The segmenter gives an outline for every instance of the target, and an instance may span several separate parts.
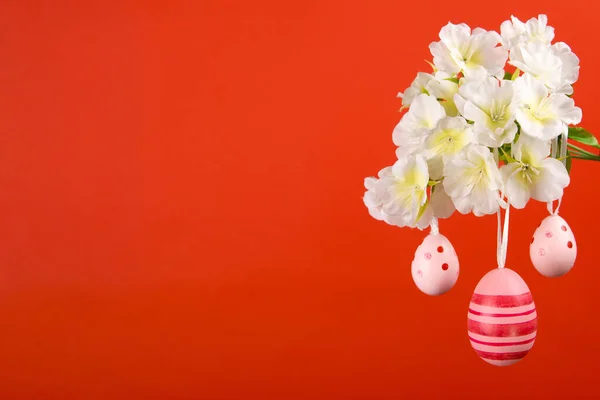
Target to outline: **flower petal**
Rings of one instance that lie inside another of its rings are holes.
[[[434,216],[441,219],[448,218],[454,213],[455,209],[454,202],[453,204],[452,200],[445,191],[443,185],[438,184],[431,189],[433,189],[430,202],[430,206],[432,207]]]
[[[520,175],[521,173],[521,167],[520,163],[510,163],[500,168],[500,172],[504,181],[505,187],[505,193],[511,204],[514,208],[521,209],[525,207],[531,196],[530,193],[530,188],[526,181],[524,181]]]
[[[562,197],[564,188],[568,186],[570,182],[570,177],[563,163],[553,158],[548,158],[543,161],[543,167],[537,180],[531,188],[531,196],[536,200],[544,202],[554,201]]]
[[[552,94],[548,100],[552,105],[553,111],[561,120],[567,124],[571,125],[575,125],[581,122],[582,116],[582,110],[578,107],[576,107],[573,99],[563,94]]]

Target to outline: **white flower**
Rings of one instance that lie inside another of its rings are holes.
[[[526,24],[521,21],[517,18],[511,15],[511,20],[504,21],[501,25],[500,29],[500,33],[502,38],[502,42],[503,46],[509,50],[514,46],[523,42],[525,38],[524,37],[526,33]]]
[[[472,33],[469,26],[465,24],[456,25],[449,22],[439,33],[440,41],[431,43],[429,47],[431,53],[434,57],[434,64],[439,70],[451,73],[457,73],[461,71],[467,76],[484,70],[491,75],[498,76],[502,74],[508,55],[507,50],[496,45],[502,40],[496,32],[476,28]]]
[[[442,71],[435,72],[434,78],[427,83],[426,89],[428,93],[440,101],[440,103],[445,110],[446,115],[454,117],[458,115],[458,111],[454,101],[454,95],[458,92],[459,88],[458,83],[452,81],[453,75]]]
[[[385,187],[385,183],[381,178],[392,177],[392,167],[386,167],[379,171],[378,175],[379,179],[372,177],[365,178],[364,185],[367,190],[363,198],[364,203],[368,209],[371,216],[378,220],[384,220],[381,209],[384,204],[389,201],[389,195]]]
[[[551,92],[569,94],[573,94],[572,84],[577,81],[579,74],[579,59],[571,50],[569,46],[562,42],[557,43],[551,46],[537,42],[517,45],[510,51],[510,64],[531,75],[535,78],[541,81],[549,88]]]
[[[379,175],[379,179],[369,178],[365,179],[365,186],[368,190],[363,199],[371,215],[376,219],[383,220],[389,224],[401,227],[408,226],[423,229],[428,226],[433,215],[432,210],[427,205],[427,191],[429,179],[427,165],[424,159],[419,154],[398,160],[392,167],[384,168]]]
[[[445,191],[442,184],[438,184],[432,187],[432,192],[430,200],[430,207],[427,208],[432,210],[434,216],[441,219],[448,218],[454,213],[455,207],[451,199]]]
[[[478,143],[491,147],[498,147],[513,140],[518,129],[515,123],[515,109],[513,87],[513,82],[505,80],[499,81],[493,77],[489,77],[481,81],[468,80],[460,87],[459,94],[455,96],[455,101],[460,112],[466,119],[474,122],[473,129],[475,139]]]
[[[444,164],[445,177],[443,183],[445,191],[451,198],[456,208],[460,213],[465,214],[472,212],[477,216],[495,213],[498,209],[501,201],[499,191],[502,187],[502,180],[496,163],[489,149],[480,145],[471,145],[464,148],[459,154],[445,159]]]
[[[532,138],[522,135],[513,147],[513,154],[515,161],[501,167],[500,171],[504,182],[505,194],[513,206],[518,209],[524,208],[530,198],[543,202],[553,201],[562,197],[563,189],[570,184],[569,174],[563,164],[556,159],[548,157],[550,153],[550,142]]]
[[[456,116],[458,112],[453,100],[454,94],[458,92],[458,84],[450,79],[455,76],[442,71],[437,71],[434,75],[426,73],[419,72],[409,88],[403,93],[398,93],[398,97],[402,98],[402,102],[403,106],[410,106],[417,97],[422,94],[432,95],[439,100],[449,116]]]
[[[459,152],[472,141],[472,129],[465,119],[461,117],[445,117],[440,120],[435,129],[426,137],[424,145],[424,153],[428,163],[430,178],[436,180],[443,178],[443,157],[454,155]]]
[[[408,112],[402,118],[393,131],[393,141],[397,146],[404,147],[410,152],[414,152],[421,148],[425,138],[435,127],[440,119],[446,115],[444,109],[433,95],[420,94],[412,103]]]
[[[540,14],[537,19],[533,18],[524,23],[514,16],[511,16],[511,20],[507,20],[501,24],[501,33],[503,45],[509,50],[514,46],[523,43],[541,43],[547,45],[551,43],[554,37],[554,28],[547,26],[547,15]]]
[[[516,117],[521,127],[521,133],[543,140],[550,140],[557,136],[562,132],[563,124],[572,125],[577,124],[581,121],[582,115],[581,109],[575,106],[573,100],[564,94],[555,93],[548,95],[548,90],[542,82],[535,79],[530,74],[525,74],[515,80],[515,89],[517,96],[517,105]]]
[[[416,97],[423,93],[428,94],[428,92],[426,88],[429,82],[434,78],[433,75],[427,73],[419,72],[409,88],[403,93],[398,93],[398,97],[402,98],[402,102],[403,106],[408,106],[412,104]]]
[[[573,92],[572,84],[576,82],[579,76],[579,58],[573,53],[568,45],[562,42],[554,44],[551,48],[553,54],[559,58],[562,64],[561,69],[561,77],[560,84],[555,89],[556,93],[572,94]]]
[[[433,208],[429,204],[425,204],[421,215],[417,216],[417,220],[411,225],[408,225],[412,228],[416,227],[421,230],[423,230],[430,226],[432,219],[434,216]]]
[[[562,73],[562,62],[560,57],[553,51],[551,47],[541,43],[529,43],[515,46],[510,53],[510,64],[516,67],[522,71],[531,75],[535,78],[543,82],[548,88],[553,89],[563,86]]]

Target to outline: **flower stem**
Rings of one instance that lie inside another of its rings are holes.
[[[584,155],[571,154],[571,158],[576,159],[588,160],[593,161],[600,161],[600,157],[592,157]]]
[[[590,155],[576,151],[569,151],[569,155],[568,156],[574,159],[580,159],[596,161],[600,161],[600,156]]]
[[[568,143],[568,147],[576,152],[581,154],[584,155],[592,157],[594,159],[600,159],[600,156],[599,156],[595,154],[578,147],[570,143]]]

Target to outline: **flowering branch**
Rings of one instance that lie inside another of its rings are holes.
[[[376,177],[366,178],[364,202],[373,217],[393,225],[426,228],[434,218],[449,218],[455,210],[463,214],[472,213],[478,216],[493,214],[506,205],[504,197],[516,208],[524,208],[530,199],[545,202],[559,200],[570,181],[569,175],[572,158],[600,161],[600,155],[580,147],[575,142],[600,150],[600,145],[593,135],[578,125],[582,118],[582,111],[573,101],[573,85],[579,77],[579,59],[564,42],[553,43],[554,29],[547,25],[547,16],[541,15],[524,23],[513,17],[501,25],[500,33],[449,23],[439,31],[439,40],[429,45],[433,58],[432,73],[419,72],[409,88],[399,95],[402,99],[402,111],[406,109],[391,138],[398,147],[396,153],[398,159],[393,166],[382,169]]]

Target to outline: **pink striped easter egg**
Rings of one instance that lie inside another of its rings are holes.
[[[525,357],[534,344],[537,330],[537,314],[532,295],[525,281],[515,272],[507,268],[497,268],[485,274],[476,287],[469,306],[468,315],[468,333],[471,345],[479,356],[488,363],[499,366],[505,366],[513,364]]]

